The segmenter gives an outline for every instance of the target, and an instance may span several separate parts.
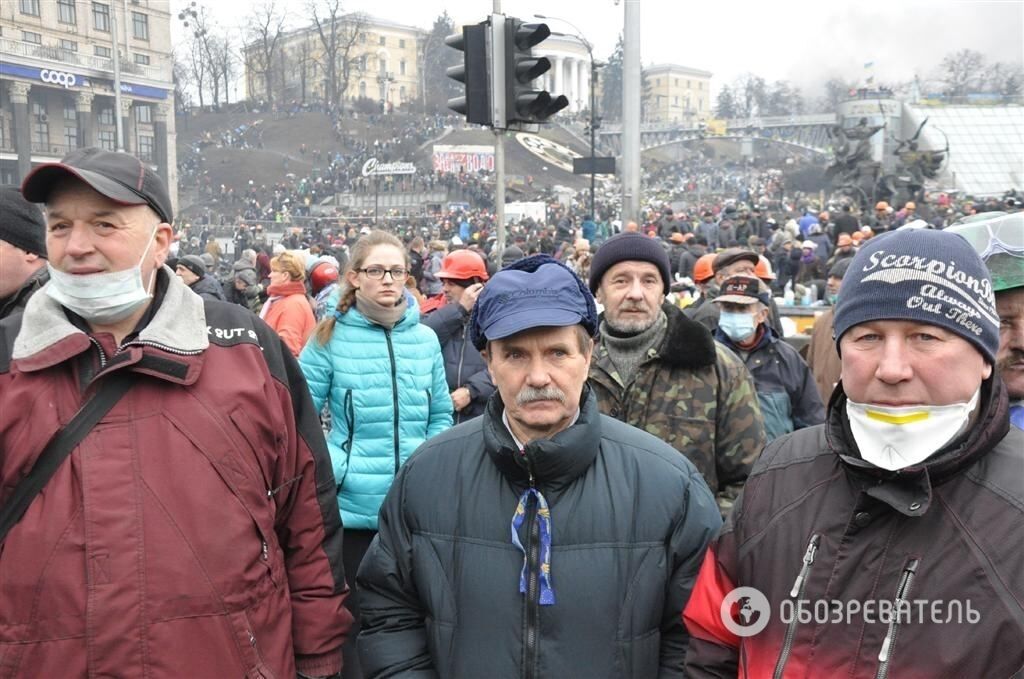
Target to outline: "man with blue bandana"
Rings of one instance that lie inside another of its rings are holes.
[[[363,629],[358,641],[366,676],[471,677],[682,677],[687,635],[679,614],[687,600],[703,551],[721,525],[713,495],[694,465],[661,440],[600,413],[587,379],[598,321],[594,300],[583,282],[565,266],[544,254],[521,260],[493,276],[476,301],[470,324],[471,338],[483,356],[496,387],[483,414],[425,442],[400,471],[380,511],[379,531],[356,576],[363,603]]]

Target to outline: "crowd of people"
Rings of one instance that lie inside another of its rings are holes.
[[[955,213],[983,211],[940,195],[926,204],[878,205],[867,215],[851,204],[788,197],[775,172],[746,174],[723,196],[653,202],[638,220],[619,224],[587,209],[586,194],[548,202],[545,218],[515,222],[499,244],[492,212],[479,206],[409,219],[386,230],[331,217],[276,231],[238,223],[226,249],[211,225],[176,230],[168,189],[156,174],[128,154],[86,148],[31,172],[20,188],[0,189],[0,411],[12,414],[0,426],[0,617],[10,629],[0,646],[4,666],[14,676],[79,674],[177,676],[720,676],[843,673],[1009,676],[1024,666],[1024,555],[1015,536],[1024,511],[1024,244],[1019,210],[948,225]],[[971,606],[986,630],[975,634],[972,615],[868,618],[863,601],[900,606],[911,599]],[[822,312],[802,353],[782,320],[797,299]],[[303,196],[283,188],[239,200],[281,206]],[[786,619],[786,605],[811,611]]]

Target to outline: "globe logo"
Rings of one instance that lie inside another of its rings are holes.
[[[740,637],[751,637],[764,630],[770,619],[770,605],[765,595],[754,587],[740,587],[732,590],[724,597],[720,607],[720,616],[723,623],[729,631]]]

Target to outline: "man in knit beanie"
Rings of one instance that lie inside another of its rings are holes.
[[[46,264],[45,224],[39,207],[25,200],[17,186],[0,186],[0,320],[24,309],[30,296],[49,280]]]
[[[707,328],[685,316],[679,308],[665,302],[671,275],[668,256],[659,241],[638,233],[624,232],[609,239],[594,253],[588,285],[603,308],[598,342],[590,368],[590,380],[602,412],[658,436],[695,464],[717,497],[723,513],[727,512],[765,442],[764,426],[752,378],[739,357],[715,341]]]
[[[989,272],[978,253],[959,235],[943,231],[902,229],[870,239],[852,260],[841,285],[834,318],[834,332],[842,362],[841,380],[832,393],[825,424],[796,431],[769,446],[753,469],[743,493],[705,561],[684,617],[691,635],[687,658],[686,676],[722,676],[743,657],[749,676],[781,676],[807,667],[827,668],[827,675],[934,676],[1011,676],[1024,665],[1024,644],[1007,642],[1020,639],[1024,596],[1024,551],[1020,546],[1020,526],[1024,518],[1024,432],[1010,426],[1007,390],[994,367],[999,341],[999,325]],[[754,588],[764,611],[785,610],[785,602],[814,605],[829,601],[829,618],[795,633],[783,614],[767,616],[754,635],[726,631],[721,612],[736,588]],[[868,614],[868,607],[911,601],[932,604],[882,617]]]

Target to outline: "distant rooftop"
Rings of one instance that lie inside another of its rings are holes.
[[[675,73],[697,77],[712,78],[712,72],[693,68],[676,64],[655,64],[643,68],[644,73],[661,72],[668,72]]]
[[[922,131],[921,147],[934,150],[945,149],[947,137],[950,151],[946,168],[941,177],[941,184],[977,196],[1001,195],[1010,188],[1024,189],[1024,106],[1018,105],[982,106],[972,105],[925,106],[918,104],[906,104],[904,110],[915,126],[929,118]]]

